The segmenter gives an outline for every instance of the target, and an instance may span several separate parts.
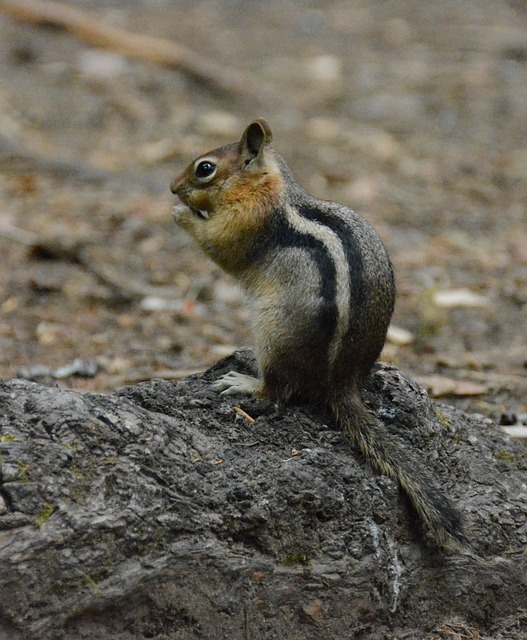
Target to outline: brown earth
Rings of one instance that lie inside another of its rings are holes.
[[[491,0],[424,3],[419,0],[388,1],[252,2],[229,0],[194,2],[100,1],[71,3],[107,25],[180,42],[201,56],[244,77],[240,92],[222,92],[182,70],[167,69],[88,46],[66,31],[19,22],[0,13],[0,377],[36,376],[35,364],[54,370],[78,358],[98,364],[95,377],[40,378],[49,383],[97,391],[156,376],[171,378],[206,367],[237,345],[251,344],[247,308],[236,286],[200,254],[171,221],[169,180],[197,154],[237,138],[250,118],[264,114],[272,124],[277,147],[308,191],[362,211],[382,235],[396,266],[399,294],[394,324],[413,333],[410,345],[388,344],[385,356],[459,406],[499,419],[504,412],[527,413],[527,222],[524,213],[527,185],[527,15],[522,2]],[[435,295],[463,288],[481,298],[463,298],[453,309],[437,305]]]

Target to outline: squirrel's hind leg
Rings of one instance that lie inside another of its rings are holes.
[[[230,371],[219,378],[219,379],[212,383],[212,388],[217,391],[221,391],[221,395],[261,395],[263,388],[263,383],[261,379],[234,371]]]

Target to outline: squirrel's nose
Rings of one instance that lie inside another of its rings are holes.
[[[185,181],[184,176],[180,175],[173,179],[171,183],[170,184],[170,189],[173,194],[178,195],[178,191],[185,185]]]

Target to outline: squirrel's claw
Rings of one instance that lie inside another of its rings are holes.
[[[261,380],[255,377],[239,373],[240,372],[230,371],[211,384],[213,389],[221,392],[221,395],[253,395],[257,394],[261,391],[262,385]]]

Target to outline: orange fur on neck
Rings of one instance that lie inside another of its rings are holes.
[[[202,225],[197,239],[205,250],[216,263],[230,273],[237,273],[250,266],[252,253],[261,241],[270,215],[279,205],[282,195],[283,180],[278,172],[262,174],[255,180],[254,174],[247,176],[239,176],[224,186],[219,199],[215,202],[211,219]]]

